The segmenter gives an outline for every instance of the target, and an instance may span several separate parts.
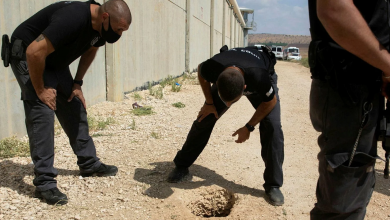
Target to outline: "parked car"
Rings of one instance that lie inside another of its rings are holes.
[[[274,46],[273,44],[272,49],[272,51],[275,55],[276,59],[283,59],[283,50],[282,46]]]
[[[299,52],[299,48],[295,47],[289,47],[285,49],[284,48],[283,55],[283,60],[290,60],[292,59],[297,60],[301,60],[302,57],[301,56]]]

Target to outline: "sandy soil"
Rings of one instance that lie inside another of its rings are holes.
[[[185,82],[181,91],[173,94],[167,86],[162,100],[149,96],[147,91],[138,92],[144,99],[139,104],[153,107],[155,114],[150,116],[136,116],[131,113],[131,105],[134,101],[132,94],[128,94],[125,101],[117,103],[104,102],[88,109],[89,115],[102,118],[113,117],[116,122],[104,130],[93,134],[99,158],[105,163],[119,166],[119,173],[116,177],[97,178],[80,178],[75,158],[63,132],[56,135],[56,152],[55,167],[59,169],[58,186],[69,198],[69,204],[60,207],[50,206],[32,197],[34,189],[32,182],[33,169],[30,158],[16,158],[0,160],[0,219],[166,219],[203,219],[193,214],[199,212],[199,207],[234,205],[227,219],[309,219],[309,213],[316,200],[315,195],[316,180],[318,176],[316,155],[318,151],[316,140],[318,135],[311,126],[308,113],[308,99],[311,80],[309,70],[295,63],[279,61],[276,67],[279,78],[280,95],[282,111],[282,122],[285,138],[284,186],[281,188],[285,196],[285,205],[278,207],[271,206],[264,200],[263,179],[264,164],[260,154],[261,149],[258,130],[252,133],[250,139],[242,144],[236,144],[231,134],[248,121],[255,111],[245,97],[236,104],[218,121],[208,145],[190,170],[193,175],[192,181],[175,184],[166,183],[165,179],[173,166],[172,160],[184,141],[192,123],[204,101],[200,86]],[[367,219],[390,219],[389,198],[390,180],[382,179],[384,163],[379,161],[376,168],[378,176],[375,192],[368,208]],[[180,101],[187,106],[181,109],[175,108],[170,104]],[[136,125],[135,131],[131,126],[133,119]],[[382,150],[379,155],[385,155]]]

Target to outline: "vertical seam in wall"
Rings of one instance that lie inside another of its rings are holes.
[[[223,18],[222,33],[222,46],[226,45],[226,2],[223,2]]]
[[[108,74],[107,63],[108,65],[107,58],[107,42],[105,45],[104,64],[105,76],[106,80],[106,84],[105,91],[106,89],[105,96],[105,101],[108,101]],[[104,0],[103,3],[104,4],[107,0]]]
[[[211,2],[211,10],[210,8],[211,13],[209,14],[211,14],[210,19],[210,56],[211,58],[214,54],[214,19],[215,13],[214,2],[215,4],[214,0],[209,1]]]
[[[105,91],[106,89],[105,96],[105,101],[108,101],[108,74],[107,63],[108,65],[107,58],[107,43],[105,46],[105,53],[104,57],[105,55],[104,62],[105,62],[104,64],[105,76],[106,80],[106,84]]]
[[[185,43],[185,70],[188,72],[190,72],[190,27],[191,14],[191,10],[190,8],[191,6],[190,1],[192,0],[187,0],[186,3],[186,21],[185,36],[186,34]]]

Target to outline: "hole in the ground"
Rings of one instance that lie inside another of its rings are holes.
[[[192,202],[188,205],[194,215],[198,216],[207,217],[225,217],[229,215],[231,211],[237,200],[237,198],[234,193],[226,189],[214,186],[209,187],[203,187],[200,191],[200,199],[196,200],[197,201]]]

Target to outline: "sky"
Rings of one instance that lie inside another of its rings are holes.
[[[257,28],[256,32],[250,30],[249,33],[265,33],[276,34],[299,35],[310,35],[309,28],[308,0],[236,0],[240,8],[250,8],[255,10],[254,15],[254,20],[257,24]],[[248,17],[252,20],[252,14]]]

